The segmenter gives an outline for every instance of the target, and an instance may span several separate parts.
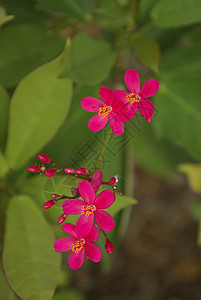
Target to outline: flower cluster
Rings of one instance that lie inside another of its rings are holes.
[[[70,237],[62,238],[56,241],[54,244],[55,251],[60,252],[72,251],[69,257],[68,263],[71,269],[76,270],[80,268],[83,263],[85,254],[86,254],[86,258],[91,260],[94,262],[99,262],[102,257],[101,251],[94,243],[98,241],[100,232],[102,232],[106,239],[105,242],[105,249],[107,253],[111,254],[114,248],[112,243],[107,237],[106,232],[111,232],[115,225],[115,223],[111,215],[104,210],[108,208],[115,202],[115,192],[119,192],[116,185],[117,180],[114,176],[107,182],[103,182],[103,175],[101,170],[97,170],[93,175],[88,169],[84,168],[75,169],[70,167],[62,169],[47,156],[42,154],[38,156],[40,162],[53,164],[54,172],[52,172],[52,176],[57,173],[61,173],[76,177],[82,180],[78,183],[78,187],[71,187],[71,195],[64,195],[52,194],[50,200],[44,203],[43,208],[48,209],[54,206],[59,200],[65,200],[62,205],[63,213],[58,219],[57,224],[62,224],[69,215],[78,215],[77,223],[74,225],[70,223],[65,223],[61,226],[64,231],[70,235]],[[47,172],[50,168],[43,165],[41,166],[31,166],[27,169],[33,173],[38,172],[47,176]],[[100,192],[98,192],[102,185],[109,185],[112,189],[112,191],[107,189]]]
[[[113,91],[106,87],[101,87],[99,90],[99,94],[102,101],[96,98],[92,97],[84,97],[81,102],[82,108],[90,112],[96,112],[98,113],[89,120],[88,126],[90,130],[96,132],[102,130],[106,125],[108,120],[112,131],[116,136],[123,134],[124,130],[124,122],[131,120],[137,112],[138,107],[143,118],[144,118],[150,123],[154,113],[154,107],[151,101],[146,98],[154,96],[158,90],[159,86],[159,82],[155,79],[151,79],[145,82],[140,90],[140,81],[138,73],[134,70],[130,69],[126,71],[124,79],[129,92],[118,90],[113,90]]]
[[[52,177],[57,173],[61,173],[79,178],[78,186],[71,188],[71,195],[64,195],[52,194],[50,200],[44,203],[43,208],[48,209],[52,207],[60,200],[65,200],[62,205],[63,213],[57,220],[57,224],[63,224],[61,227],[70,237],[61,238],[54,243],[55,252],[62,252],[71,251],[68,262],[71,269],[76,270],[80,268],[83,263],[84,257],[98,263],[102,257],[101,250],[94,243],[98,241],[100,232],[105,236],[105,249],[107,253],[111,254],[115,248],[112,243],[108,238],[105,232],[111,232],[116,224],[111,215],[105,211],[108,208],[115,202],[115,193],[119,192],[116,185],[118,181],[117,177],[111,177],[108,182],[103,182],[103,175],[101,170],[97,170],[93,175],[89,169],[83,168],[75,169],[71,167],[67,167],[63,169],[54,162],[46,155],[41,154],[37,156],[43,165],[33,165],[28,168],[29,172],[43,174],[48,177]],[[141,89],[139,75],[135,70],[130,69],[125,72],[125,83],[129,91],[113,90],[113,91],[106,87],[99,88],[99,94],[102,101],[93,97],[84,97],[81,102],[82,108],[90,112],[97,112],[97,114],[90,119],[88,125],[91,131],[99,131],[105,127],[108,121],[113,133],[117,136],[123,134],[124,130],[124,123],[132,119],[139,110],[143,118],[150,122],[154,113],[154,107],[151,101],[147,99],[155,94],[160,86],[156,79],[151,79],[144,83]],[[63,223],[69,215],[79,215],[75,225],[70,223]],[[102,185],[110,186],[112,190],[107,190],[98,191]],[[45,162],[49,166],[44,166]]]

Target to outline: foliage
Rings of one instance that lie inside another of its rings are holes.
[[[135,157],[144,168],[157,175],[171,179],[179,163],[181,172],[187,174],[191,188],[200,194],[200,179],[201,141],[199,137],[201,129],[200,79],[201,71],[201,45],[200,40],[201,2],[185,0],[143,0],[135,1],[123,0],[105,1],[64,0],[60,1],[34,0],[19,0],[16,6],[16,0],[2,0],[0,8],[0,129],[0,223],[1,253],[3,253],[3,269],[0,275],[0,299],[16,299],[16,294],[23,299],[59,299],[64,296],[79,299],[84,297],[69,288],[55,292],[60,266],[60,255],[53,252],[52,244],[55,240],[54,234],[61,235],[55,228],[60,206],[49,212],[42,210],[43,203],[48,200],[50,193],[63,193],[69,183],[69,176],[58,175],[54,181],[41,176],[33,177],[28,174],[27,166],[35,163],[36,153],[44,153],[57,160],[63,167],[72,166],[76,167],[84,166],[92,170],[103,146],[105,137],[111,133],[109,129],[100,133],[92,134],[87,126],[90,114],[81,109],[80,102],[83,97],[88,96],[98,97],[98,88],[104,85],[114,89],[122,88],[123,75],[127,69],[135,69],[141,76],[143,82],[154,77],[160,81],[160,88],[153,101],[156,108],[152,123],[148,124],[138,113],[130,123],[125,123],[125,135],[112,138],[101,161],[100,166],[107,181],[111,176],[119,175],[118,189],[124,192],[124,196],[119,196],[110,212],[113,216],[126,206],[136,203],[135,199],[128,197],[124,188],[130,180],[125,166],[128,162],[128,151],[135,150]],[[200,203],[196,203],[191,209],[200,221]],[[8,282],[10,289],[4,279],[4,275]]]

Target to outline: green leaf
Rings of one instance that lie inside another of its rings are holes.
[[[0,299],[12,300],[16,299],[14,294],[10,287],[8,285],[4,277],[4,275],[1,269],[0,270]]]
[[[171,178],[178,164],[188,161],[192,158],[188,155],[181,148],[177,147],[172,143],[163,137],[159,137],[154,130],[155,123],[158,116],[154,116],[154,118],[151,124],[147,122],[139,116],[137,114],[134,119],[136,121],[128,123],[129,127],[131,133],[132,131],[134,136],[133,141],[134,154],[135,153],[140,163],[147,171],[167,179]]]
[[[200,221],[199,227],[198,236],[198,241],[197,239],[198,245],[200,245],[201,247],[201,223]]]
[[[157,106],[160,113],[158,117],[160,130],[173,142],[178,146],[182,147],[188,151],[191,155],[197,159],[201,159],[201,140],[198,138],[200,134],[201,128],[201,104],[200,99],[201,89],[200,80],[199,78],[195,78],[190,75],[176,75],[167,79],[164,84],[161,84],[159,91],[155,97]]]
[[[158,119],[158,131],[164,136],[169,139],[178,146],[186,150],[190,155],[196,159],[201,159],[201,140],[198,138],[201,130],[201,104],[200,100],[201,88],[200,82],[201,66],[201,52],[191,47],[183,50],[170,52],[164,57],[161,66],[161,76],[163,81],[160,85],[159,90],[154,98],[156,106],[159,112]]]
[[[70,80],[66,79],[59,79],[58,76],[63,64],[63,55],[61,55],[51,62],[39,68],[27,76],[18,86],[13,96],[11,101],[9,125],[9,134],[6,152],[8,160],[11,166],[15,168],[20,168],[29,158],[40,150],[54,136],[64,120],[69,109],[72,91],[72,84]]]
[[[38,3],[40,8],[56,13],[69,17],[74,17],[79,19],[83,21],[89,21],[94,7],[94,5],[93,1],[77,0],[62,0],[58,1],[52,0],[37,0]]]
[[[63,39],[54,33],[46,32],[41,28],[37,26],[29,24],[22,24],[18,25],[13,25],[7,26],[1,31],[0,42],[0,55],[1,59],[0,64],[0,81],[3,85],[7,87],[15,85],[29,73],[41,65],[46,63],[52,59],[61,52],[63,48],[65,43]]]
[[[32,23],[33,24],[40,25],[38,24],[44,25],[48,22],[49,16],[47,16],[44,12],[40,11],[35,8],[36,5],[35,0],[17,0],[17,6],[16,4],[16,0],[1,0],[2,6],[6,9],[7,13],[15,16],[13,22],[12,20],[12,24]]]
[[[1,152],[0,150],[0,178],[4,176],[8,170],[8,168],[7,163],[5,158]]]
[[[178,166],[178,170],[186,175],[189,183],[190,188],[195,192],[200,193],[201,193],[201,164],[182,164]]]
[[[0,149],[3,150],[4,150],[5,146],[7,133],[8,121],[9,103],[9,96],[7,92],[3,87],[4,86],[0,85],[0,129],[1,127],[0,134]]]
[[[132,38],[132,45],[135,51],[137,56],[143,63],[154,71],[154,72],[159,73],[160,50],[160,47],[157,41],[143,34],[135,34]]]
[[[201,21],[201,1],[199,0],[176,0],[172,1],[166,0],[160,0],[155,6],[151,12],[154,24],[163,27],[175,27],[188,25]]]
[[[68,116],[65,120],[61,128],[57,134],[43,150],[43,152],[50,156],[53,152],[55,156],[51,158],[57,161],[58,164],[63,164],[64,167],[68,166],[72,166],[73,162],[78,159],[81,164],[82,156],[79,152],[87,149],[87,144],[94,138],[94,133],[89,130],[88,126],[88,122],[90,118],[90,113],[88,113],[81,107],[80,103],[83,97],[88,96],[98,97],[98,91],[101,86],[85,86],[77,84],[76,83],[73,95],[72,102]],[[80,128],[82,128],[82,134],[80,134]],[[92,149],[93,152],[93,146]]]
[[[47,222],[46,222],[37,206],[33,203],[32,199],[27,196],[20,195],[12,198],[9,204],[7,212],[7,218],[3,257],[3,265],[10,285],[19,296],[23,299],[42,299],[47,300],[52,298],[57,282],[60,264],[60,255],[54,251],[53,246],[55,239],[51,228]]]
[[[1,26],[6,23],[12,20],[13,20],[14,16],[12,15],[7,15],[4,8],[0,6],[0,26]]]
[[[106,78],[112,67],[114,63],[115,59],[115,53],[111,50],[110,46],[107,42],[91,38],[83,34],[76,35],[71,44],[68,52],[63,71],[61,74],[62,77],[66,77],[71,79],[82,84],[95,84],[102,81]]]
[[[117,214],[118,212],[124,208],[125,208],[131,205],[137,204],[137,200],[133,198],[125,196],[126,195],[119,195],[117,192],[116,194],[116,199],[114,203],[113,202],[112,206],[107,209],[107,212],[113,216]]]

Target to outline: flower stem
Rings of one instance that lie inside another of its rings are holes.
[[[95,168],[94,168],[95,170],[94,171],[98,170],[100,167],[100,165],[102,161],[106,150],[112,138],[112,133],[110,134],[106,134],[105,140],[99,155],[96,161]]]

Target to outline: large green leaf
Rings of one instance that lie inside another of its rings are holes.
[[[1,59],[0,64],[0,81],[3,85],[7,86],[11,86],[15,85],[30,72],[34,70],[37,67],[48,62],[61,52],[64,46],[65,42],[62,38],[55,34],[50,32],[46,32],[41,28],[37,26],[29,24],[22,24],[18,25],[13,25],[7,26],[1,31],[0,42],[0,55]]]
[[[27,300],[32,299],[41,299],[47,300],[52,298],[55,287],[56,287],[58,274],[60,265],[60,256],[54,252],[53,245],[55,239],[51,228],[45,220],[37,207],[29,197],[21,195],[12,198],[9,204],[7,212],[7,218],[3,257],[3,264],[9,284],[20,297]]]
[[[63,64],[63,55],[61,55],[51,62],[39,68],[29,75],[20,83],[15,92],[11,101],[9,125],[9,134],[6,152],[10,165],[16,168],[21,167],[30,157],[36,153],[48,142],[49,142],[63,122],[69,109],[72,91],[72,84],[70,80],[66,79],[59,79],[58,74],[60,71]]]
[[[91,18],[91,14],[93,10],[94,5],[93,1],[77,0],[61,0],[57,1],[53,0],[37,0],[38,3],[40,8],[69,17],[75,17],[83,21],[87,21]]]
[[[4,150],[5,145],[6,141],[7,130],[8,124],[8,120],[9,102],[9,96],[6,90],[0,84],[0,129],[1,127],[0,134],[0,149],[3,150]]]
[[[160,0],[155,6],[151,12],[154,23],[159,26],[164,27],[174,27],[188,25],[197,22],[201,21],[201,1],[199,0],[171,0],[173,1],[165,0]]]
[[[135,34],[132,38],[132,45],[136,53],[138,58],[147,66],[151,68],[153,71],[158,73],[159,71],[158,66],[159,68],[160,54],[160,47],[157,41],[143,34]]]
[[[180,51],[173,51],[164,56],[161,66],[161,72],[163,81],[160,85],[160,87],[155,97],[155,103],[158,110],[159,111],[157,129],[163,136],[165,136],[178,146],[183,148],[196,159],[201,159],[201,140],[199,139],[201,128],[201,104],[200,100],[201,88],[200,82],[201,66],[201,52],[191,47]]]
[[[63,71],[61,74],[62,77],[66,77],[83,84],[94,84],[104,80],[110,71],[114,63],[115,59],[115,53],[111,49],[110,45],[104,41],[94,39],[83,34],[76,35],[71,44],[69,50],[65,63]]]
[[[13,292],[9,286],[8,285],[4,277],[4,275],[1,269],[0,270],[0,299],[12,300],[16,299],[16,298]]]

